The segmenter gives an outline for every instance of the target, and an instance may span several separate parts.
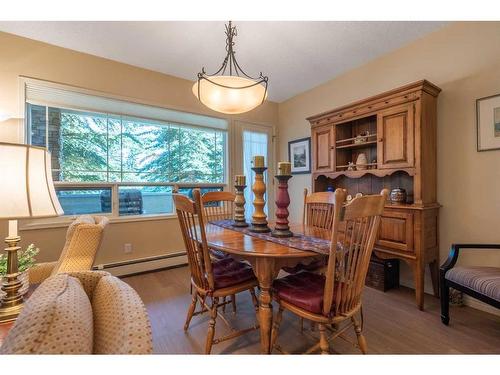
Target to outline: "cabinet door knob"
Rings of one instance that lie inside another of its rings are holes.
[[[383,138],[379,138],[378,140],[379,142],[383,142]]]

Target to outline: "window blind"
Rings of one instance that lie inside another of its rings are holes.
[[[52,106],[62,108],[74,109],[126,116],[142,118],[159,121],[177,123],[200,127],[222,130],[228,130],[228,121],[224,119],[168,109],[160,107],[147,105],[95,95],[80,92],[73,88],[54,84],[48,82],[30,79],[25,82],[25,101],[31,104]]]

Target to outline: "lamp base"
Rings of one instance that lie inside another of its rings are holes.
[[[0,324],[3,323],[16,320],[21,311],[24,306],[24,303],[22,303],[17,305],[9,307],[1,307],[0,310]]]
[[[10,235],[5,240],[8,246],[5,250],[7,253],[7,272],[3,279],[1,290],[6,294],[0,302],[0,322],[6,322],[15,320],[21,311],[24,305],[23,296],[18,292],[21,288],[22,284],[18,277],[20,275],[18,271],[18,251],[21,249],[18,245],[21,239],[17,234]]]

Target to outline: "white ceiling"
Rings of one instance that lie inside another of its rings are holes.
[[[239,32],[234,42],[238,62],[249,75],[255,76],[262,72],[269,77],[269,99],[280,102],[329,80],[348,70],[361,65],[442,27],[447,22],[337,22],[293,22],[244,21],[235,23]],[[218,70],[225,56],[224,22],[189,21],[139,22],[17,22],[1,21],[0,30],[75,50],[195,81],[197,72],[204,66],[209,74]]]

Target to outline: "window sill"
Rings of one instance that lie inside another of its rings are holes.
[[[21,223],[20,228],[21,231],[68,227],[77,216],[63,216],[63,217],[51,219],[43,219],[28,221],[30,222]],[[106,215],[97,215],[96,216],[107,216],[111,224],[117,224],[133,222],[155,221],[164,220],[177,220],[177,214],[142,215],[117,217]]]

